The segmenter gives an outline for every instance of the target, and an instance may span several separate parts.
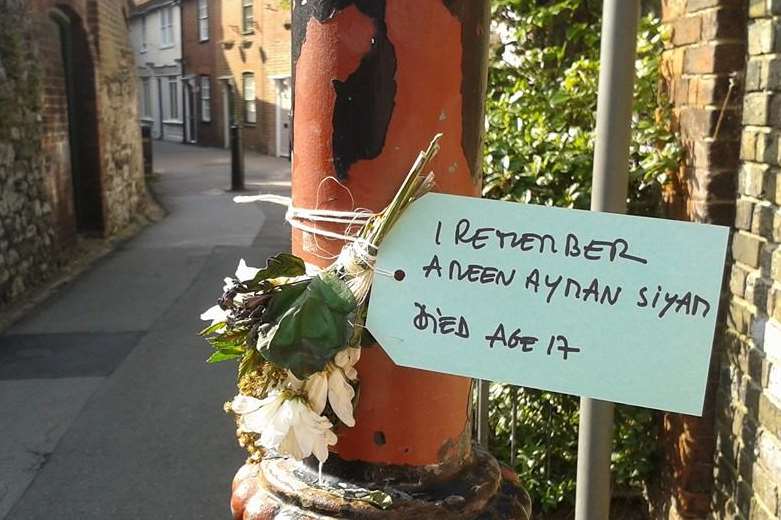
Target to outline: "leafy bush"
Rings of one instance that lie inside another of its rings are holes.
[[[491,386],[489,419],[492,435],[490,442],[491,452],[504,462],[510,462],[512,403],[514,399],[517,406],[515,461],[514,468],[518,473],[522,483],[534,500],[535,511],[545,513],[574,503],[579,411],[579,399],[573,396],[496,384]],[[614,481],[618,490],[639,489],[654,468],[656,441],[654,413],[650,410],[626,406],[617,406],[612,464]]]
[[[600,2],[581,0],[493,0],[492,30],[495,36],[490,64],[484,168],[486,197],[571,208],[589,208],[599,65]],[[490,418],[493,433],[491,448],[503,461],[510,461],[510,435],[513,392],[517,392],[516,470],[535,501],[536,509],[544,513],[574,503],[579,399],[571,396],[493,384]],[[660,91],[659,62],[663,45],[661,23],[650,14],[642,18],[639,35],[630,165],[629,209],[633,214],[659,215],[661,187],[681,161],[681,148],[670,128],[670,106]],[[638,487],[653,469],[656,442],[654,414],[649,410],[620,406],[616,410],[615,442],[612,463],[616,488]]]
[[[599,62],[600,7],[598,2],[582,0],[564,0],[541,2],[537,0],[493,0],[493,28],[500,41],[494,45],[490,68],[485,149],[485,197],[585,209],[589,207]],[[660,21],[650,15],[642,17],[638,41],[633,129],[630,160],[630,212],[652,215],[657,214],[660,188],[666,181],[667,172],[675,170],[681,156],[680,146],[669,127],[670,107],[659,91],[659,63],[663,46]]]

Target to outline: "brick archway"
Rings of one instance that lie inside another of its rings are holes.
[[[102,234],[104,230],[102,187],[95,81],[95,65],[86,31],[81,17],[68,6],[58,5],[49,11],[49,17],[56,27],[60,55],[49,58],[60,62],[61,78],[64,93],[61,110],[65,112],[64,119],[68,150],[71,187],[72,216],[70,220],[73,230],[81,233]]]

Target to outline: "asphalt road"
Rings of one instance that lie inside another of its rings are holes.
[[[222,404],[234,395],[234,365],[206,365],[210,347],[198,336],[200,312],[215,303],[225,275],[234,271],[240,257],[257,266],[270,255],[289,248],[289,229],[283,224],[283,208],[234,204],[227,192],[229,157],[225,151],[158,142],[155,147],[155,169],[160,175],[152,188],[169,215],[111,253],[0,337],[0,520],[111,520],[229,519],[230,479],[245,457],[234,441],[232,421],[222,412]],[[287,195],[290,177],[288,160],[250,155],[246,156],[248,189]]]

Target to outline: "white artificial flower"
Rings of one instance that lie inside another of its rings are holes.
[[[353,427],[355,423],[353,405],[353,400],[356,394],[353,387],[348,380],[356,380],[357,372],[354,366],[360,356],[360,348],[347,348],[337,353],[333,363],[329,363],[324,370],[316,373],[307,378],[304,387],[308,397],[310,405],[315,413],[322,414],[327,401],[340,421],[349,427]]]
[[[315,413],[322,414],[326,404],[328,395],[328,382],[327,371],[320,371],[308,377],[304,385],[305,391],[308,397],[309,403]]]
[[[335,357],[334,362],[338,367],[342,368],[346,376],[351,380],[355,380],[357,377],[357,371],[353,366],[360,360],[361,348],[348,347],[337,353]]]
[[[355,391],[351,384],[348,382],[342,369],[336,367],[328,372],[328,400],[331,407],[337,416],[343,423],[349,427],[353,427],[355,424],[353,413],[353,400],[355,396]]]
[[[211,324],[214,325],[218,323],[226,321],[230,315],[230,311],[222,309],[219,305],[215,305],[204,312],[200,315],[200,320],[207,321],[211,320]]]
[[[253,432],[261,435],[256,443],[268,449],[273,449],[300,460],[312,454],[322,463],[328,458],[328,447],[337,443],[337,436],[331,431],[332,425],[328,419],[314,412],[301,398],[290,398],[279,392],[273,392],[263,400],[243,395],[236,396],[231,404],[231,408],[239,417],[239,430],[246,432]]]
[[[261,269],[248,266],[243,258],[240,261],[235,273],[235,277],[241,282],[245,282],[253,280],[257,274]]]
[[[236,270],[234,278],[228,277],[224,277],[223,293],[227,292],[236,287],[237,282],[244,282],[253,280],[256,275],[260,270],[259,268],[254,268],[247,265],[245,260],[241,258]]]

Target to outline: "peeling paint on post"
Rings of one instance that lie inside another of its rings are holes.
[[[480,3],[467,0],[443,0],[450,12],[462,22],[461,37],[463,51],[462,64],[463,75],[461,92],[462,96],[462,115],[463,127],[462,144],[468,163],[476,182],[480,182],[481,174],[484,104],[487,87],[487,73],[476,74],[472,71],[485,69],[488,50],[488,40],[487,36],[490,20],[490,10]]]
[[[470,2],[471,7],[447,5],[441,0],[396,0],[392,2],[363,0],[309,1],[302,6],[300,0],[295,3],[293,19],[294,57],[294,128],[293,195],[296,206],[347,210],[354,206],[378,210],[387,204],[419,151],[437,131],[444,134],[441,151],[433,165],[440,191],[468,195],[479,195],[479,164],[473,157],[480,146],[485,86],[487,41],[488,1]],[[470,381],[459,377],[429,374],[395,367],[380,348],[367,349],[359,367],[362,384],[356,427],[342,431],[338,452],[347,459],[397,464],[426,465],[443,464],[455,473],[469,450],[468,416]],[[337,253],[342,244],[317,239],[317,244],[294,232],[294,252],[317,264],[327,263],[322,258]],[[385,431],[386,443],[379,447],[372,439],[375,431]],[[471,91],[467,102],[463,94],[465,84]],[[333,180],[324,182],[330,176],[344,181],[343,187]],[[470,27],[468,41],[464,44],[465,25]],[[441,417],[431,413],[432,407],[441,408]]]
[[[296,207],[345,210],[364,207],[377,212],[388,204],[418,154],[436,133],[443,133],[440,151],[430,166],[437,175],[437,191],[479,197],[481,186],[480,158],[487,66],[489,0],[452,1],[428,0],[295,0],[293,6],[293,149],[292,180],[293,202]],[[397,367],[379,346],[366,347],[357,366],[361,387],[356,413],[356,427],[339,429],[339,443],[324,467],[328,486],[344,483],[391,490],[394,500],[392,509],[368,511],[355,500],[321,497],[323,492],[307,485],[317,469],[304,469],[282,460],[261,463],[261,490],[246,494],[234,504],[237,511],[254,502],[268,507],[269,501],[277,500],[272,518],[291,508],[291,497],[284,490],[296,489],[295,503],[308,504],[305,509],[344,518],[473,518],[482,513],[484,518],[528,519],[528,497],[490,455],[474,448],[471,437],[471,379]],[[342,243],[293,231],[293,252],[314,265],[326,266],[342,247]],[[248,469],[237,475],[236,490],[247,487],[245,476],[254,474]],[[265,500],[250,500],[255,493],[265,493]],[[339,232],[343,229],[317,223],[324,228]]]
[[[332,146],[334,169],[339,180],[346,179],[351,166],[359,160],[374,159],[382,152],[393,109],[396,90],[396,60],[394,48],[388,37],[387,25],[385,20],[386,0],[367,1],[355,0],[319,0],[295,5],[293,21],[293,67],[295,68],[306,40],[307,27],[311,18],[323,23],[330,21],[346,8],[354,7],[370,19],[374,29],[369,46],[356,69],[344,80],[334,78],[331,83],[336,96],[333,112]]]

